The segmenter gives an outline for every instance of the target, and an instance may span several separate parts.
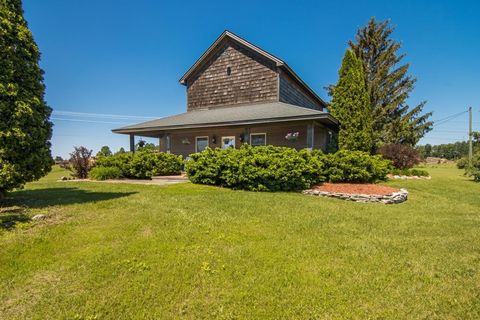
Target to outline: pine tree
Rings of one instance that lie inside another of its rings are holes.
[[[50,140],[52,132],[52,125],[49,119],[52,110],[44,102],[44,95],[43,72],[39,66],[40,53],[24,18],[21,0],[0,0],[0,197],[3,197],[8,190],[21,187],[27,182],[38,179],[49,172],[53,163],[50,150]]]
[[[429,119],[431,113],[421,114],[426,102],[422,102],[411,110],[406,102],[417,80],[408,74],[409,64],[399,65],[406,54],[397,54],[402,45],[390,38],[395,29],[390,26],[389,21],[378,22],[372,17],[367,25],[357,31],[355,42],[350,41],[349,46],[362,61],[364,67],[366,84],[370,98],[370,104],[372,108],[373,125],[375,144],[380,145],[384,143],[405,143],[413,145],[431,129],[433,124]]]
[[[370,107],[370,101],[365,84],[364,73],[362,63],[355,55],[352,51],[348,49],[344,56],[339,74],[339,79],[333,90],[333,98],[329,108],[332,115],[338,119],[340,123],[340,129],[338,139],[338,144],[341,149],[357,150],[371,152],[373,147],[372,127],[372,123]]]

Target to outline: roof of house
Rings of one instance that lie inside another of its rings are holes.
[[[214,42],[186,72],[179,81],[182,84],[186,85],[187,79],[200,67],[208,60],[208,58],[214,51],[217,47],[224,39],[228,38],[254,51],[275,63],[277,67],[281,68],[303,87],[306,91],[310,93],[315,100],[326,107],[327,105],[294,71],[282,60],[233,33],[227,30],[225,30]]]
[[[216,127],[235,125],[245,125],[304,120],[319,120],[329,126],[336,127],[339,123],[329,113],[280,102],[273,102],[269,103],[255,104],[245,105],[240,107],[236,106],[221,107],[212,109],[184,112],[180,114],[111,130],[116,133],[131,134],[138,134],[157,131],[193,128]]]

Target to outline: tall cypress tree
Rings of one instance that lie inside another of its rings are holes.
[[[6,192],[11,189],[21,187],[27,182],[38,179],[50,171],[52,163],[49,141],[52,133],[52,125],[49,119],[51,112],[44,99],[43,71],[39,67],[40,53],[24,18],[21,0],[0,0],[0,198],[5,196]]]
[[[370,101],[367,89],[365,85],[365,77],[362,63],[349,48],[346,50],[339,73],[339,79],[333,90],[333,98],[329,108],[332,115],[338,119],[340,123],[340,128],[338,142],[340,149],[357,150],[371,152],[373,146],[372,127],[372,123],[370,107]]]
[[[431,129],[433,124],[429,119],[431,113],[421,114],[425,103],[424,101],[412,109],[405,103],[414,87],[416,79],[408,74],[409,64],[399,65],[406,54],[399,54],[398,50],[402,47],[400,43],[390,38],[395,29],[390,26],[389,21],[378,22],[372,17],[366,26],[358,30],[354,41],[350,41],[349,45],[356,55],[362,60],[366,77],[365,79],[370,98],[370,104],[372,108],[373,124],[376,145],[387,143],[407,143],[413,145]]]

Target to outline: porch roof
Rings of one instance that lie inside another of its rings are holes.
[[[273,102],[268,103],[245,105],[239,105],[187,112],[137,124],[111,130],[115,133],[126,134],[137,134],[141,135],[149,132],[184,129],[216,127],[242,125],[248,125],[272,123],[306,120],[317,120],[329,127],[334,128],[338,128],[338,121],[328,113],[281,102]]]

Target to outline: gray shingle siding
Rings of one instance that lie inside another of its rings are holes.
[[[277,100],[278,94],[277,73],[275,64],[271,61],[251,50],[231,40],[224,40],[215,52],[201,68],[188,78],[187,85],[187,110],[190,111],[226,105],[232,105],[273,101]]]
[[[308,93],[291,79],[289,76],[284,73],[280,73],[279,86],[279,101],[307,108],[318,110],[323,110],[323,106],[310,97]]]

